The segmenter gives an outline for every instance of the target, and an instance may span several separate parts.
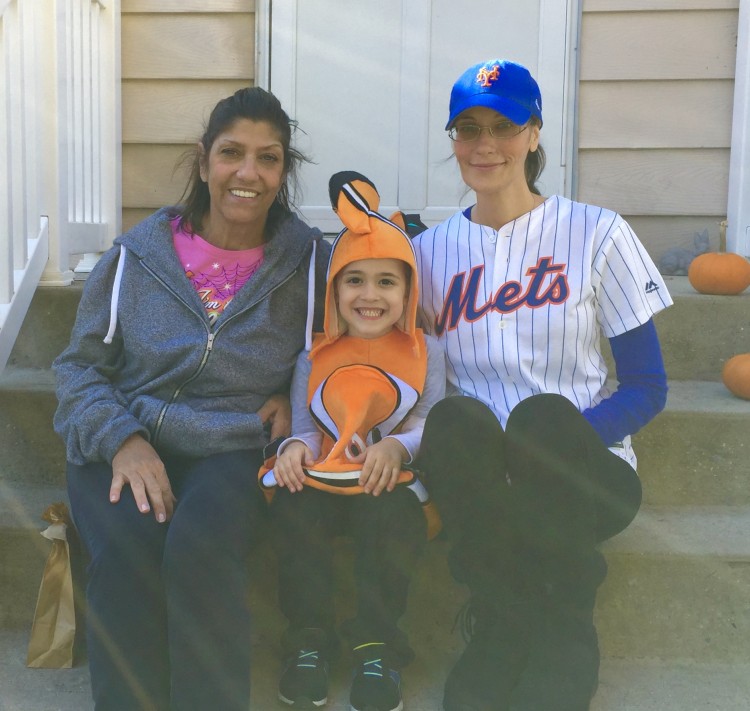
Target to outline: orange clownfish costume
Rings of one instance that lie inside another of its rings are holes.
[[[362,175],[347,171],[332,175],[329,185],[332,206],[345,226],[334,241],[328,267],[325,303],[324,331],[314,336],[310,353],[311,371],[308,383],[307,402],[310,413],[323,437],[320,456],[314,465],[305,468],[305,485],[340,495],[355,495],[364,493],[358,482],[362,464],[354,461],[366,447],[388,435],[397,433],[422,394],[427,370],[427,351],[423,333],[416,325],[418,287],[415,255],[402,213],[396,212],[388,219],[378,213],[379,195],[374,185]],[[361,259],[399,259],[406,264],[408,279],[404,310],[400,319],[388,333],[374,338],[348,336],[346,322],[341,318],[336,297],[336,278],[347,265]],[[431,537],[440,529],[439,519],[422,483],[413,469],[404,467],[396,484],[409,487],[422,502]],[[267,490],[275,485],[268,463],[261,472],[261,485]]]

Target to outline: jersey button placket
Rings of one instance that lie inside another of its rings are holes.
[[[510,245],[509,233],[493,230],[491,240],[495,247],[495,256],[492,277],[492,296],[496,295],[501,287],[506,283]],[[491,351],[494,359],[501,359],[503,348],[503,333],[508,325],[507,316],[493,309],[488,316],[490,320],[489,334]]]
[[[485,248],[487,244],[493,245],[497,242],[498,238],[498,232],[492,228],[485,225],[480,226],[482,238],[482,242]]]

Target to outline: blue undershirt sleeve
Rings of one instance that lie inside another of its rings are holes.
[[[616,391],[597,405],[584,411],[583,415],[595,429],[607,446],[611,446],[625,437],[638,431],[663,409],[666,403],[667,379],[656,329],[652,319],[645,324],[609,339],[619,384]]]

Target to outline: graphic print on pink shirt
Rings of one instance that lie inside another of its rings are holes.
[[[260,267],[263,261],[263,246],[245,250],[226,250],[215,247],[198,235],[179,230],[178,223],[179,217],[171,221],[175,250],[188,278],[196,290],[206,310],[211,324],[213,324],[235,295]]]

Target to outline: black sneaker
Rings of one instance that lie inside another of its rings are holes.
[[[294,708],[301,709],[314,709],[321,708],[327,703],[328,683],[328,663],[321,651],[313,649],[301,649],[288,659],[279,682],[278,697],[282,702]]]
[[[459,626],[467,646],[448,674],[444,688],[443,711],[493,711],[497,709],[508,709],[511,695],[525,666],[528,654],[528,618],[531,606],[519,600],[512,603],[501,603],[499,590],[497,599],[476,595],[459,611],[455,624]],[[545,706],[539,705],[533,711],[548,711]]]
[[[354,652],[358,662],[358,667],[353,678],[350,695],[350,711],[403,711],[403,706],[400,688],[400,675],[396,670],[390,669],[384,659],[385,643],[367,643],[354,648]]]

